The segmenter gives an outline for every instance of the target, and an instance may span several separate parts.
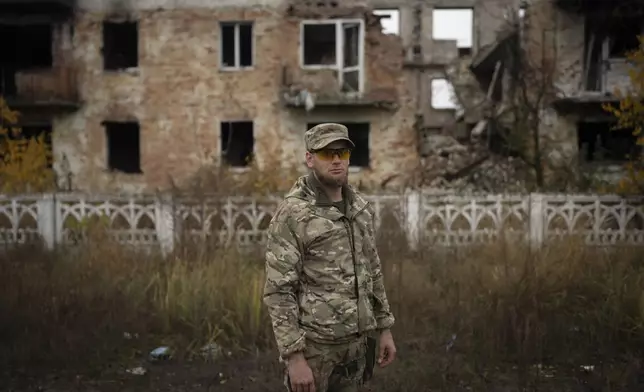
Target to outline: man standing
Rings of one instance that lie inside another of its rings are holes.
[[[286,364],[285,385],[290,392],[352,392],[358,390],[364,379],[368,379],[373,365],[368,363],[375,355],[370,356],[374,332],[379,335],[378,364],[383,367],[394,361],[396,350],[390,329],[394,322],[385,291],[381,266],[375,243],[374,213],[368,203],[348,183],[349,158],[354,144],[349,138],[347,128],[340,124],[328,123],[315,126],[305,133],[306,162],[311,172],[306,176],[300,177],[277,209],[268,229],[264,302],[269,311],[281,361]]]

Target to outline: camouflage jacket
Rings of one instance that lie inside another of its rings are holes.
[[[311,174],[299,179],[278,207],[269,227],[266,257],[266,279],[264,291],[264,302],[268,309],[281,358],[305,349],[305,338],[324,343],[335,343],[354,339],[361,334],[392,327],[394,320],[386,296],[380,260],[375,246],[374,225],[374,213],[369,204],[349,186],[345,187],[346,215],[333,206],[324,192],[320,189],[318,180]]]

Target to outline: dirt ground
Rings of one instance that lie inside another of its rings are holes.
[[[176,362],[172,360],[161,361],[152,363],[147,361],[133,361],[127,366],[107,366],[92,372],[70,369],[54,372],[48,369],[5,372],[2,379],[6,381],[0,390],[12,392],[70,392],[74,391],[91,392],[175,392],[216,391],[221,392],[244,391],[284,391],[281,378],[281,368],[274,353],[257,355],[247,359],[227,359],[210,363],[198,362]],[[397,361],[386,369],[376,369],[375,377],[363,390],[368,391],[445,391],[441,386],[445,380],[439,375],[440,370],[434,363],[436,358],[416,348],[402,345],[399,349]],[[145,374],[139,375],[127,372],[138,367],[145,368]]]
[[[91,373],[80,370],[53,371],[29,369],[21,372],[4,372],[1,390],[11,392],[144,392],[179,392],[214,391],[221,392],[244,391],[284,391],[280,374],[280,367],[274,354],[262,354],[249,359],[228,359],[211,363],[197,362],[177,362],[170,360],[152,363],[146,361],[132,362],[130,366],[107,366]],[[537,384],[531,383],[522,387],[517,384],[515,375],[501,371],[475,374],[454,362],[448,369],[437,353],[431,354],[418,348],[403,345],[399,350],[398,360],[387,369],[376,369],[376,376],[363,391],[429,391],[463,391],[506,392],[523,390],[538,391],[574,392],[602,390],[593,388],[592,374],[575,378],[570,375],[555,377],[550,376],[542,377]],[[145,374],[139,375],[127,372],[138,367],[145,369]]]
[[[241,360],[228,360],[224,362],[202,363],[204,362],[183,363],[168,361],[153,363],[141,362],[128,369],[124,367],[108,367],[97,373],[88,374],[78,371],[57,372],[53,375],[41,370],[37,375],[28,371],[17,373],[7,374],[2,378],[11,380],[8,386],[10,392],[69,392],[73,391],[94,392],[153,392],[216,391],[220,392],[245,391],[283,391],[283,387],[280,372],[280,365],[271,357],[264,355],[256,358]],[[386,369],[379,372],[378,377],[371,385],[365,387],[365,391],[380,391],[384,390],[399,391],[408,390],[407,388],[383,389],[387,384],[393,369],[393,364],[391,369]],[[128,372],[139,367],[146,369],[143,375],[132,374]]]

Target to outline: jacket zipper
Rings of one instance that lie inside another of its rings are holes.
[[[358,281],[357,267],[357,263],[355,253],[355,244],[353,226],[351,220],[345,216],[345,227],[348,232],[350,240],[351,252],[354,270],[354,284],[356,295],[356,301],[357,309],[356,307],[357,315],[357,319],[358,335],[361,335],[362,333],[360,325],[360,297]]]

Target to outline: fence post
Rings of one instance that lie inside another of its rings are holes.
[[[406,199],[406,205],[404,211],[404,217],[406,228],[408,244],[412,250],[417,250],[420,242],[421,232],[420,234],[421,210],[421,195],[419,191],[408,192]]]
[[[544,195],[542,194],[532,193],[534,194],[530,194],[529,201],[530,216],[529,217],[529,238],[532,249],[539,249],[543,243],[544,239],[545,226],[544,225],[544,216],[545,212],[544,207]]]
[[[56,199],[54,194],[44,194],[37,202],[37,219],[38,231],[47,249],[51,250],[55,247],[57,240],[56,209]]]
[[[166,255],[174,250],[175,242],[175,236],[174,227],[175,219],[173,199],[171,195],[163,195],[156,200],[155,210],[155,227],[162,253]]]

